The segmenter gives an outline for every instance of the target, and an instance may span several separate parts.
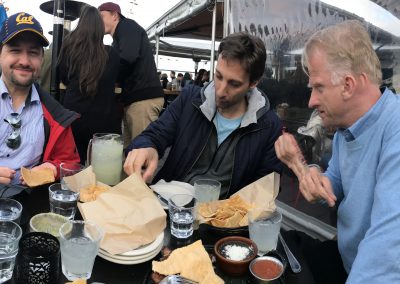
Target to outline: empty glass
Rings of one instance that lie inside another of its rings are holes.
[[[61,184],[63,188],[67,188],[64,178],[65,177],[71,176],[76,174],[84,169],[84,166],[78,163],[61,163],[60,166],[60,178]]]

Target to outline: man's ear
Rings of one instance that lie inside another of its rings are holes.
[[[356,81],[355,77],[351,74],[348,74],[344,76],[344,82],[342,96],[344,100],[348,100],[349,99],[353,96],[356,86]]]
[[[258,85],[259,81],[260,80],[255,80],[257,81],[252,81],[254,82],[250,83],[249,88],[252,89],[253,89]]]

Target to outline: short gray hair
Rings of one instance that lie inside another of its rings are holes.
[[[302,63],[304,71],[308,74],[307,69],[309,65],[309,57],[316,48],[326,54],[328,63],[328,67],[332,74],[332,83],[337,84],[346,74],[350,73],[354,75],[365,73],[371,82],[379,86],[382,80],[382,73],[379,59],[373,48],[369,34],[361,23],[356,20],[348,20],[316,32],[306,43],[302,56]]]

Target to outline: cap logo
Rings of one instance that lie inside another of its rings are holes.
[[[24,17],[25,13],[21,13],[17,15],[16,19],[17,25],[22,24],[29,24],[33,25],[34,24],[33,20],[32,22],[33,16],[25,16]]]

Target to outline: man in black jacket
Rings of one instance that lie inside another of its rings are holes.
[[[274,171],[281,172],[281,164],[275,154],[274,143],[281,133],[282,125],[280,120],[270,108],[268,98],[256,87],[265,67],[266,55],[265,47],[261,39],[244,33],[237,33],[224,38],[219,45],[219,55],[214,80],[202,88],[194,84],[182,89],[182,93],[171,103],[164,113],[135,139],[127,149],[129,152],[124,167],[125,172],[130,175],[134,172],[142,173],[143,180],[150,181],[158,164],[158,158],[162,157],[167,147],[171,147],[168,157],[163,166],[154,178],[153,182],[163,179],[167,181],[176,180],[193,184],[196,179],[207,178],[218,180],[221,184],[220,199],[226,198],[252,182]]]
[[[113,38],[113,47],[120,52],[121,63],[120,78],[122,90],[122,100],[124,104],[124,142],[125,146],[129,145],[132,139],[138,135],[147,127],[149,123],[157,119],[162,109],[164,102],[164,96],[157,73],[151,46],[145,30],[133,20],[126,18],[121,14],[121,10],[119,5],[111,2],[107,2],[99,6],[99,10],[102,16],[105,28],[105,33],[110,34]]]

